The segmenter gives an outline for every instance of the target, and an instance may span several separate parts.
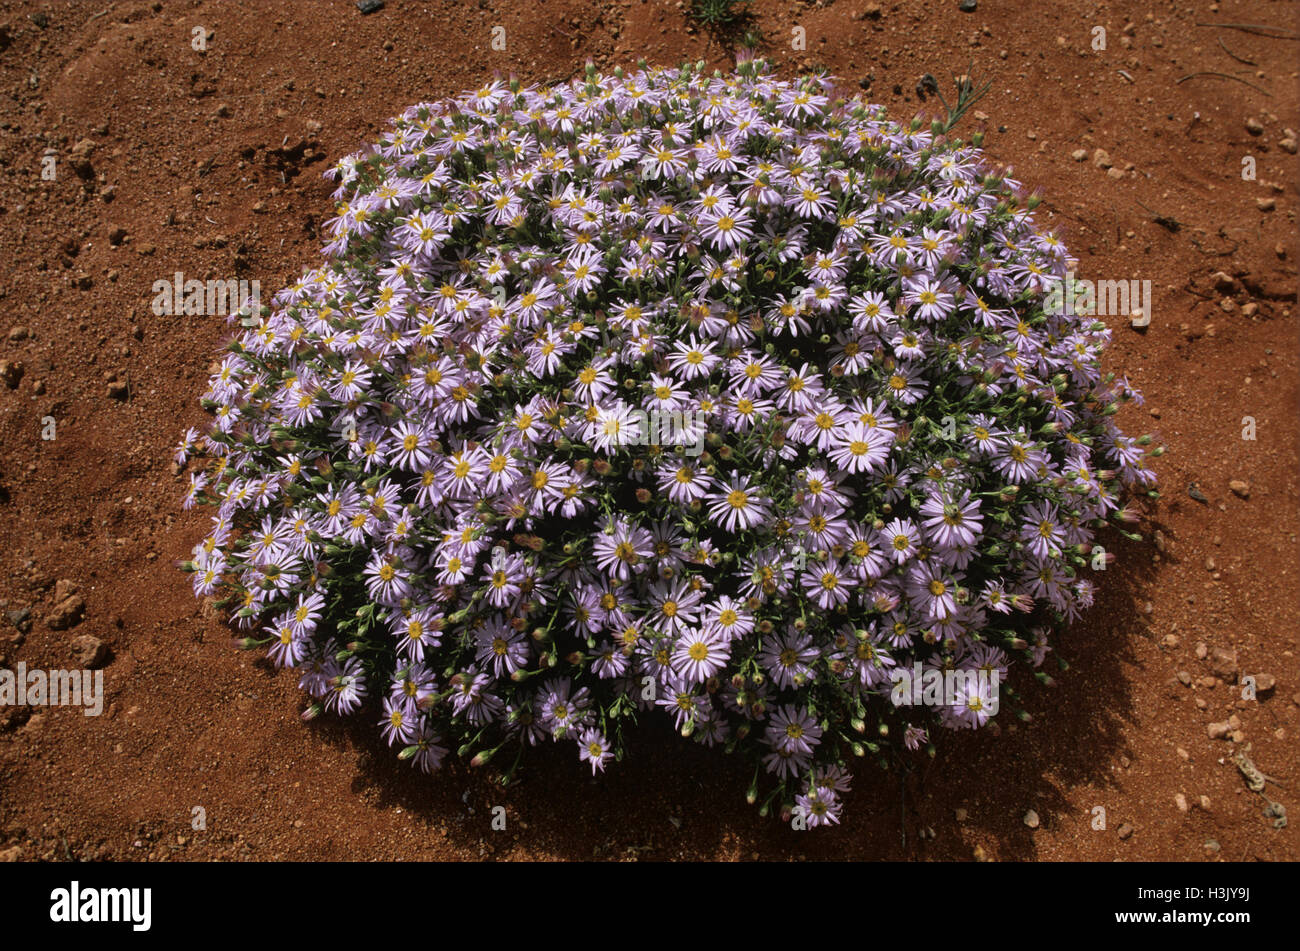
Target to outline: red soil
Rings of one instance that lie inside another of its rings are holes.
[[[221,318],[154,317],[152,283],[179,270],[190,277],[259,279],[267,296],[317,258],[330,189],[319,173],[409,104],[476,86],[496,70],[531,81],[567,79],[590,57],[600,67],[701,59],[725,69],[728,46],[695,29],[672,0],[511,4],[395,1],[366,17],[350,2],[101,2],[0,4],[0,243],[1,359],[24,367],[15,389],[0,385],[0,593],[4,610],[33,609],[26,637],[0,619],[0,664],[68,668],[72,637],[88,633],[108,644],[107,711],[96,719],[71,708],[0,708],[0,859],[689,858],[1293,859],[1300,856],[1294,829],[1275,830],[1229,757],[1237,743],[1207,737],[1207,724],[1234,716],[1259,768],[1288,785],[1267,792],[1300,815],[1295,741],[1300,732],[1300,665],[1297,661],[1297,490],[1296,159],[1280,142],[1299,125],[1294,41],[1196,23],[1294,23],[1295,5],[1265,1],[1166,5],[1153,17],[1140,4],[981,2],[975,14],[958,13],[956,0],[753,4],[782,75],[822,65],[851,83],[872,75],[870,98],[903,119],[921,108],[913,89],[927,71],[945,87],[971,63],[995,83],[958,131],[987,130],[987,151],[1047,197],[1039,213],[1080,259],[1080,277],[1151,279],[1156,307],[1145,333],[1116,317],[1110,364],[1146,393],[1121,419],[1128,432],[1156,430],[1169,451],[1157,464],[1165,495],[1149,512],[1165,546],[1106,538],[1116,555],[1095,606],[1057,648],[1072,664],[1054,688],[1031,691],[1032,724],[941,739],[939,758],[905,780],[862,766],[840,832],[795,833],[744,804],[749,777],[741,764],[647,727],[625,761],[594,782],[568,749],[543,751],[510,790],[459,764],[430,779],[395,761],[370,722],[301,724],[294,677],[229,646],[229,633],[192,598],[188,578],[172,567],[204,533],[206,513],[182,513],[169,453],[184,428],[204,421],[196,400],[225,331]],[[1249,701],[1196,652],[1234,649],[1241,674],[1272,675],[1277,687]],[[84,621],[65,631],[48,626],[59,579],[75,582],[86,604]],[[55,149],[57,180],[41,180],[41,156]],[[489,49],[491,26],[506,26],[507,50]],[[507,807],[507,831],[491,831],[492,806]],[[789,49],[794,24],[807,30],[807,52]],[[191,47],[194,26],[212,31],[204,54]],[[126,400],[110,398],[108,373],[129,386]],[[1107,51],[1091,49],[1094,26],[1107,28]],[[1242,157],[1256,158],[1257,180],[1242,181]],[[1113,175],[1090,160],[1096,148],[1110,153]],[[1236,291],[1217,291],[1212,273],[1236,278]],[[190,828],[193,807],[205,809],[206,832]],[[55,418],[58,438],[41,440],[44,416]],[[1242,440],[1244,416],[1254,417],[1257,439]],[[1234,478],[1249,483],[1248,499],[1228,489]]]

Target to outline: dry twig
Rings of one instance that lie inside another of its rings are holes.
[[[1180,84],[1190,79],[1202,76],[1212,76],[1234,80],[1249,86],[1261,92],[1265,95],[1271,97],[1271,93],[1257,85],[1241,78],[1233,75],[1215,71],[1201,71],[1189,74],[1177,80],[1175,84]]]

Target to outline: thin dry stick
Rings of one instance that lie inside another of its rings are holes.
[[[1268,38],[1287,39],[1293,40],[1300,39],[1300,34],[1267,24],[1209,23],[1199,21],[1194,24],[1199,27],[1214,27],[1235,29],[1245,32],[1263,36]],[[1264,32],[1271,30],[1281,32]]]
[[[1232,58],[1237,61],[1244,64],[1253,66],[1257,65],[1256,63],[1238,56],[1226,47],[1221,37],[1220,36],[1217,40],[1222,49]]]
[[[1213,71],[1199,71],[1185,76],[1177,80],[1175,84],[1180,84],[1188,80],[1201,76],[1213,76],[1237,81],[1257,90],[1271,98],[1271,93],[1257,85],[1234,75]]]
[[[1164,215],[1147,206],[1142,201],[1136,201],[1140,206],[1152,215],[1152,221],[1160,226],[1164,227],[1172,232],[1175,232],[1181,229],[1181,222],[1171,216]]]
[[[906,825],[906,773],[900,770],[900,791],[901,801],[900,808],[901,812],[900,825],[900,830],[904,857],[906,857],[907,844]]]

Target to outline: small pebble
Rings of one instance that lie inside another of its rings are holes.
[[[23,364],[19,362],[12,362],[7,361],[0,361],[0,379],[8,389],[16,389],[21,381],[26,369]]]
[[[107,646],[97,638],[91,635],[83,634],[72,639],[70,646],[70,653],[74,660],[81,666],[87,669],[94,669],[100,667],[108,657],[109,652]]]
[[[1035,829],[1039,827],[1040,823],[1040,819],[1036,811],[1031,809],[1025,813],[1023,820],[1024,824],[1031,829]]]
[[[1214,674],[1228,682],[1234,682],[1240,670],[1236,649],[1229,650],[1215,647],[1211,654],[1211,668]]]

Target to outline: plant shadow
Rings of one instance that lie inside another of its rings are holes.
[[[995,842],[993,858],[1030,861],[1037,857],[1035,838],[1022,819],[1033,808],[1045,829],[1070,823],[1089,830],[1092,813],[1071,803],[1068,791],[1077,786],[1114,787],[1110,763],[1128,751],[1122,734],[1135,713],[1122,668],[1135,660],[1128,643],[1153,571],[1152,546],[1107,531],[1097,539],[1117,557],[1098,584],[1097,602],[1058,638],[1042,669],[1056,671],[1056,656],[1068,657],[1069,671],[1055,674],[1056,686],[1044,687],[1014,667],[1011,682],[1033,720],[1021,724],[1005,709],[996,731],[933,731],[937,755],[931,760],[918,753],[906,775],[866,760],[855,770],[840,829],[797,831],[744,801],[754,772],[741,760],[681,738],[663,722],[645,720],[627,735],[627,756],[596,778],[571,744],[548,743],[527,751],[514,783],[501,785],[497,764],[472,769],[450,754],[439,772],[429,776],[398,760],[366,716],[316,722],[315,729],[326,742],[346,745],[360,754],[353,792],[371,797],[377,808],[400,807],[466,855],[485,859],[642,860],[970,860],[973,842]]]

